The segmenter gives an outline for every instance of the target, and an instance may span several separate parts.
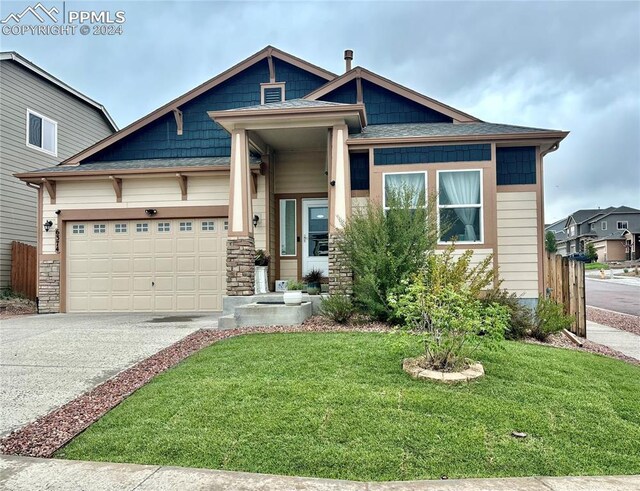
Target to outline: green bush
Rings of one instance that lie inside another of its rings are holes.
[[[545,250],[548,252],[553,253],[557,252],[557,240],[554,232],[552,231],[547,231],[545,235]]]
[[[568,329],[574,322],[574,317],[564,314],[563,305],[551,299],[540,297],[535,310],[534,323],[531,336],[543,342],[552,334],[558,333],[564,329]]]
[[[301,291],[303,290],[305,285],[301,282],[299,282],[295,280],[288,280],[287,283],[287,291]]]
[[[507,310],[509,314],[508,326],[505,334],[505,338],[510,339],[521,339],[530,333],[534,326],[533,310],[521,303],[515,293],[508,292],[507,290],[497,287],[487,292],[482,298],[482,302],[486,305],[492,303],[504,306]]]
[[[593,243],[588,243],[586,246],[586,255],[589,259],[591,262],[595,262],[598,260],[598,256],[597,252]]]
[[[437,230],[434,211],[434,199],[426,201],[423,193],[415,204],[415,194],[405,188],[399,192],[387,194],[388,210],[384,210],[380,203],[372,202],[362,209],[355,210],[338,237],[337,247],[344,255],[354,274],[353,288],[355,299],[362,310],[375,320],[386,321],[392,317],[392,310],[388,303],[389,294],[397,289],[402,282],[423,267],[428,251],[433,250],[437,242]]]
[[[340,294],[334,294],[321,299],[320,314],[324,317],[336,323],[343,324],[347,323],[353,316],[355,309],[352,301],[349,296]]]

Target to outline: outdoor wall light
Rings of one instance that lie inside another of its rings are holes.
[[[157,213],[157,209],[146,209],[145,212],[146,215],[151,216],[155,216]]]
[[[257,215],[254,215],[253,218],[253,226],[256,227],[260,219],[261,218]]]
[[[59,209],[55,211],[56,216],[57,215],[60,215],[61,213],[61,209],[60,211]]]
[[[44,228],[45,232],[49,232],[53,224],[54,223],[50,220],[48,220],[43,223]]]
[[[333,188],[335,186],[336,182],[337,181],[333,180],[331,182],[330,180],[330,184]]]

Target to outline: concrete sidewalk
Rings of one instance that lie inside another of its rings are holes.
[[[591,321],[587,321],[587,339],[593,342],[604,345],[621,352],[626,355],[640,360],[640,336],[633,334],[629,332],[596,323]]]
[[[640,476],[566,477],[543,477],[418,481],[375,483],[281,476],[198,469],[143,465],[84,462],[9,456],[0,456],[0,489],[11,491],[30,491],[47,490],[66,491],[77,490],[90,491],[177,490],[184,491],[197,490],[274,491],[294,490],[299,491],[526,491],[636,491],[640,488]]]

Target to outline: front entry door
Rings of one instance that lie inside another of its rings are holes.
[[[303,231],[302,264],[303,271],[301,276],[303,277],[313,269],[320,269],[326,277],[329,272],[328,261],[328,248],[329,227],[328,214],[329,212],[327,199],[307,199],[302,201]]]

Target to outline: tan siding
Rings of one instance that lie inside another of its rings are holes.
[[[298,276],[298,261],[294,259],[295,260],[284,260],[280,259],[280,276],[276,279],[283,280],[296,280]]]
[[[259,176],[258,179],[257,197],[252,200],[253,214],[259,216],[260,219],[257,226],[254,230],[255,248],[260,249],[267,250],[266,237],[267,226],[266,219],[266,191],[265,187],[266,183],[266,176]]]
[[[538,298],[538,252],[536,192],[500,192],[497,194],[498,258],[500,276],[503,280],[502,286],[507,289],[525,298]]]
[[[361,211],[365,209],[369,200],[369,198],[365,197],[353,197],[352,200],[352,211],[356,213],[359,209]]]
[[[325,152],[309,152],[305,153],[289,152],[283,152],[276,155],[275,174],[275,190],[276,194],[287,193],[304,193],[327,192],[328,187],[327,178],[325,174]]]

